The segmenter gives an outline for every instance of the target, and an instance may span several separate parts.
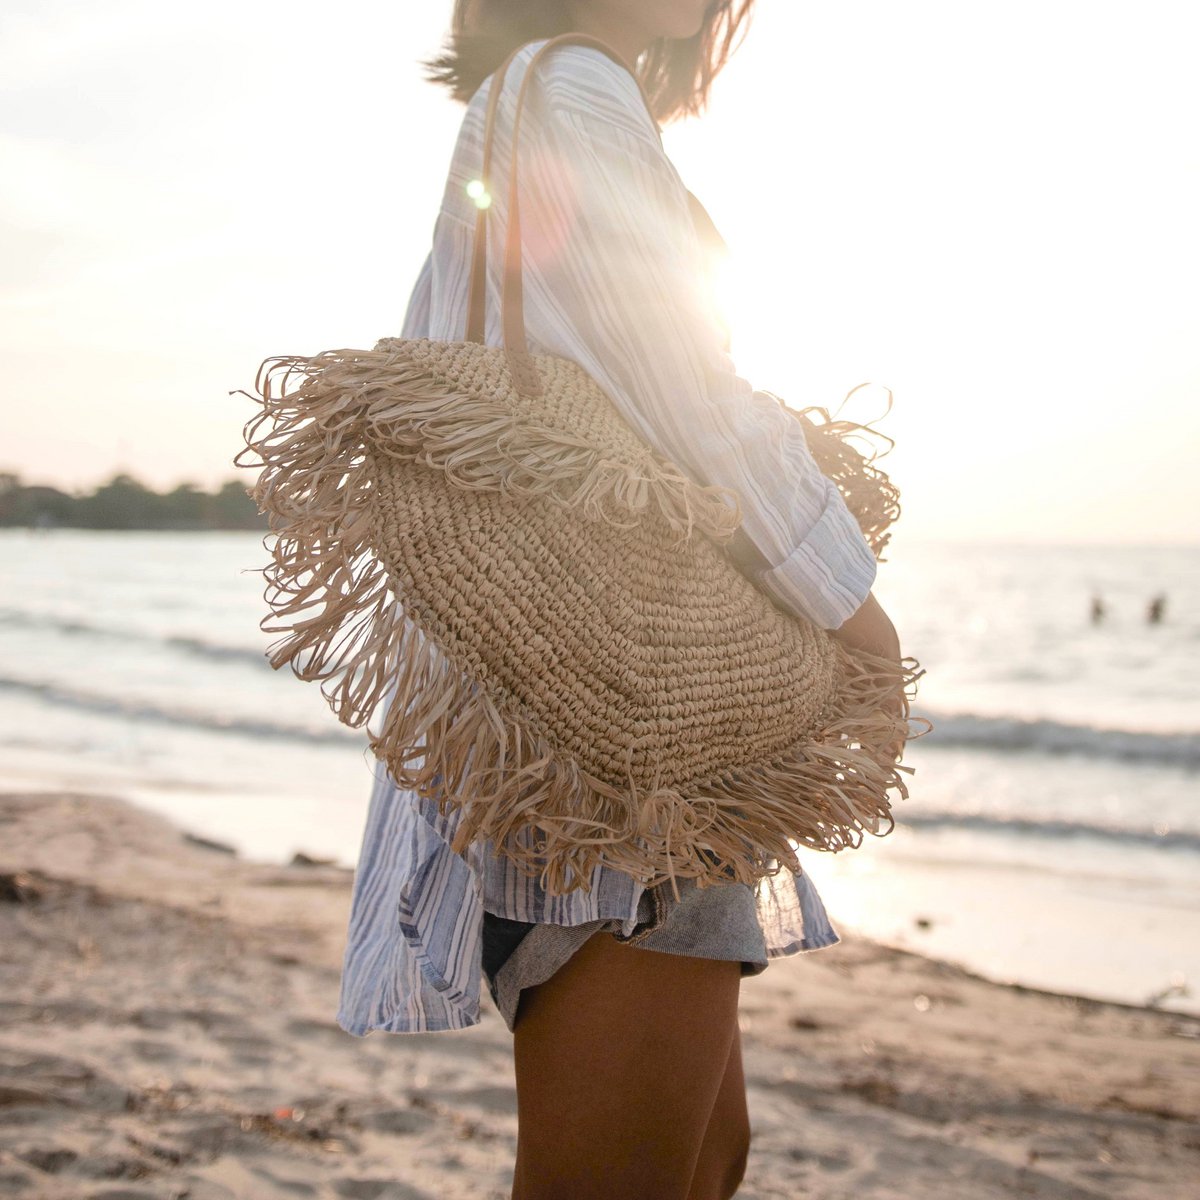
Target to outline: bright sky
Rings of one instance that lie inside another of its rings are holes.
[[[1196,542],[1200,437],[1200,86],[1185,1],[1023,0],[988,6],[952,0],[844,0],[836,5],[761,0],[748,39],[716,87],[708,116],[667,130],[666,148],[733,248],[726,295],[739,373],[793,405],[832,405],[866,379],[851,415],[875,416],[892,388],[895,407],[882,426],[899,444],[885,463],[902,489],[903,527],[911,536],[1052,541]],[[428,243],[461,110],[423,80],[418,61],[438,48],[451,9],[447,0],[307,5],[245,0],[179,5],[153,0],[17,0],[0,15],[0,346],[4,359],[0,465],[32,481],[87,488],[123,468],[158,486],[227,480],[251,403],[228,390],[251,386],[258,363],[270,355],[364,345],[396,332]]]

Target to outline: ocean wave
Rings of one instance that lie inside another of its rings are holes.
[[[35,696],[51,704],[110,717],[126,718],[141,723],[161,724],[257,738],[304,742],[310,744],[367,745],[366,734],[337,725],[330,728],[316,729],[274,721],[237,716],[229,718],[216,714],[168,706],[143,699],[128,700],[112,694],[97,693],[29,680],[0,677],[0,690]]]
[[[182,635],[172,635],[163,639],[168,645],[197,656],[219,661],[232,661],[252,664],[257,667],[268,667],[265,651],[258,651],[242,647],[213,642],[200,638]]]
[[[981,833],[1013,834],[1055,839],[1090,838],[1111,842],[1200,851],[1200,831],[1174,829],[1167,825],[1152,828],[1078,822],[1064,819],[1012,817],[984,814],[963,814],[950,812],[910,813],[899,812],[899,824],[914,828],[949,829]]]
[[[929,745],[966,747],[983,749],[1030,750],[1056,754],[1080,754],[1094,757],[1200,768],[1200,733],[1142,731],[1097,727],[1045,719],[1026,719],[965,713],[939,713],[914,710],[912,716],[929,718],[934,727],[927,736]]]
[[[199,637],[180,634],[160,635],[143,631],[107,626],[49,615],[35,614],[9,609],[0,609],[0,626],[27,629],[44,630],[69,636],[80,636],[132,644],[165,646],[212,661],[234,662],[270,670],[264,652],[243,646],[226,644]]]

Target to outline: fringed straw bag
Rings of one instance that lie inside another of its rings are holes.
[[[528,353],[523,325],[516,143],[528,83],[540,55],[567,40],[592,45],[621,62],[610,46],[581,34],[549,40],[531,59],[516,100],[502,299],[504,346],[484,344],[486,209],[479,209],[465,341],[384,338],[373,348],[265,360],[237,465],[261,468],[252,493],[273,529],[263,629],[286,634],[267,651],[270,663],[317,682],[342,723],[363,728],[394,689],[382,726],[368,738],[396,781],[461,812],[454,850],[484,838],[554,894],[586,887],[597,863],[631,874],[648,886],[675,878],[755,882],[784,868],[799,871],[795,846],[837,851],[892,828],[889,791],[907,796],[897,752],[908,736],[908,688],[923,673],[911,658],[901,664],[850,652],[821,628],[780,610],[739,571],[727,550],[741,520],[736,493],[698,484],[640,440],[595,382],[571,360]],[[846,438],[867,428],[811,408],[798,415],[819,465],[839,486],[877,556],[899,511],[894,486]],[[488,188],[497,104],[509,58],[493,77],[487,111],[482,182]]]

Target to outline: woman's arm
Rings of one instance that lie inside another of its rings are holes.
[[[899,640],[894,625],[872,592],[867,597],[863,605],[838,628],[832,631],[832,636],[851,649],[885,658],[898,664],[901,656]]]
[[[545,79],[533,84],[528,127],[522,127],[521,178],[527,328],[533,348],[572,357],[601,385],[644,439],[701,483],[733,487],[742,498],[743,528],[753,551],[738,557],[753,580],[780,605],[832,630],[863,608],[875,577],[876,560],[834,484],[820,473],[808,449],[801,423],[739,376],[724,348],[724,330],[705,292],[702,248],[691,217],[686,189],[663,150],[633,81],[623,69],[594,50],[567,47],[548,57]]]

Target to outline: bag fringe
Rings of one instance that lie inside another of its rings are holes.
[[[505,400],[461,390],[393,350],[332,350],[311,357],[281,356],[263,362],[254,385],[263,411],[248,423],[245,435],[248,448],[238,455],[239,465],[262,465],[264,476],[253,493],[260,506],[292,518],[310,510],[310,492],[320,489],[327,475],[358,462],[357,457],[371,451],[443,471],[457,488],[499,492],[517,498],[543,497],[586,516],[625,529],[636,525],[647,508],[655,509],[684,543],[697,530],[726,543],[741,523],[740,500],[735,490],[715,485],[699,486],[675,465],[648,452],[627,458],[569,431],[517,411]],[[260,463],[240,463],[242,453],[257,452]]]
[[[892,536],[888,531],[900,516],[899,491],[884,471],[873,464],[894,447],[894,439],[872,427],[873,422],[860,423],[832,417],[826,407],[812,406],[799,410],[792,409],[780,397],[768,392],[793,416],[802,422],[808,446],[822,474],[834,481],[878,561],[885,561],[881,554]],[[869,444],[866,437],[880,439],[888,444],[883,452]],[[869,385],[864,382],[851,389],[842,400],[839,410],[858,389]],[[886,387],[888,406],[876,421],[887,415],[892,405],[892,391]],[[870,453],[865,453],[855,445],[855,440],[862,440]]]
[[[909,658],[899,665],[833,645],[842,683],[812,735],[772,759],[678,787],[644,786],[595,778],[533,730],[519,711],[506,707],[441,651],[436,634],[396,598],[388,571],[376,554],[371,505],[376,455],[384,452],[442,470],[455,485],[549,498],[610,520],[609,502],[634,513],[652,503],[678,529],[733,530],[728,509],[682,476],[655,465],[612,461],[578,438],[515,423],[510,409],[447,389],[394,355],[334,350],[311,358],[267,359],[256,381],[264,411],[246,425],[247,451],[257,454],[262,468],[252,493],[274,532],[263,630],[286,634],[267,649],[272,668],[288,664],[299,678],[316,683],[342,723],[362,728],[391,696],[380,732],[367,731],[371,746],[399,784],[462,812],[452,848],[459,853],[483,838],[553,895],[589,889],[592,871],[601,864],[631,874],[648,886],[690,877],[703,884],[735,880],[749,884],[787,868],[798,872],[797,846],[837,852],[893,828],[888,792],[908,795],[898,757],[909,731],[909,689],[924,672]],[[510,435],[522,448],[505,447]]]
[[[901,667],[838,649],[844,684],[816,734],[770,760],[676,788],[616,784],[593,777],[531,730],[518,714],[502,712],[484,687],[468,678],[441,653],[436,640],[415,626],[396,664],[396,697],[371,745],[398,783],[461,813],[452,848],[461,855],[474,842],[491,838],[496,850],[553,895],[589,889],[592,872],[601,864],[632,875],[648,886],[692,877],[705,884],[733,880],[750,884],[784,869],[798,871],[797,846],[834,852],[859,845],[865,833],[881,836],[893,828],[888,791],[908,797],[902,768],[888,748],[909,738],[907,689],[924,673],[913,664]]]

